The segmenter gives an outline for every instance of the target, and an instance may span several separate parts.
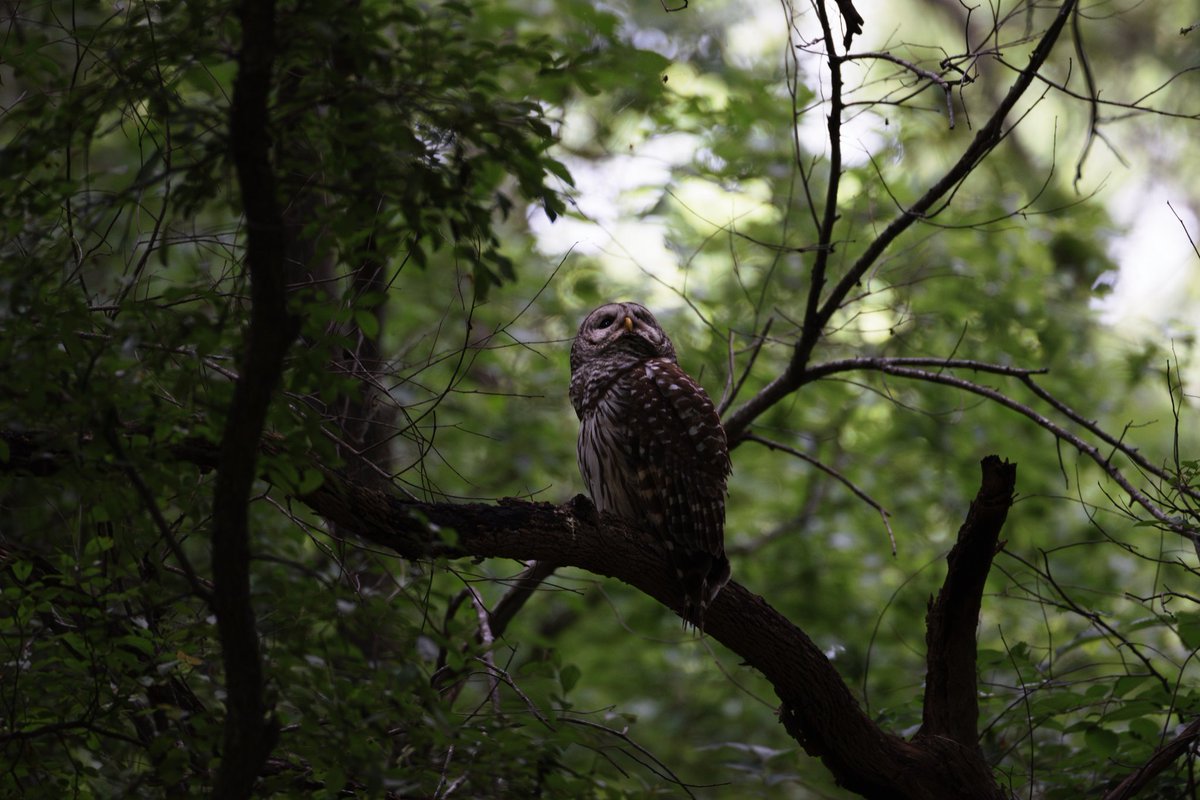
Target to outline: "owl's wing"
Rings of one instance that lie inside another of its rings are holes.
[[[635,382],[633,411],[639,421],[635,426],[639,493],[647,502],[647,515],[671,546],[707,554],[716,559],[724,560],[723,532],[726,485],[731,468],[725,435],[714,406],[701,387],[674,362],[663,359],[652,359],[644,364],[647,380]]]

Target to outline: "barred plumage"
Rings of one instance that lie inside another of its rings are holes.
[[[705,610],[731,576],[723,544],[726,481],[731,469],[725,435],[714,407],[702,388],[678,366],[673,345],[648,309],[636,303],[610,303],[595,310],[584,319],[572,348],[570,398],[581,423],[577,450],[581,473],[596,507],[658,534],[676,570],[684,596],[684,619],[703,631]]]

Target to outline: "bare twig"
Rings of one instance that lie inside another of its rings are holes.
[[[141,498],[152,521],[174,556],[193,593],[211,607],[213,602],[212,594],[199,578],[161,511],[153,493],[125,454],[117,432],[117,421],[114,412],[105,426],[105,435],[112,449],[118,465],[126,475]]]
[[[1025,416],[1093,461],[1139,505],[1161,524],[1191,541],[1194,534],[1180,521],[1169,516],[1141,490],[1134,486],[1124,474],[1096,447],[1024,404],[1018,402],[997,390],[956,377],[913,368],[884,365],[878,368],[888,374],[952,386],[989,399]]]
[[[617,730],[601,724],[571,716],[559,717],[563,722],[600,731],[619,739],[653,762],[652,764],[636,759],[644,766],[677,786],[690,797],[696,797],[690,789],[694,786],[684,783],[675,772],[643,746],[632,739],[628,734],[628,729]],[[704,785],[695,788],[709,788],[714,785]]]
[[[1089,119],[1087,135],[1076,164],[1074,184],[1076,187],[1082,178],[1083,168],[1095,140],[1099,135],[1100,120],[1099,115],[1098,91],[1088,55],[1084,47],[1080,23],[1081,13],[1077,7],[1072,16],[1072,36],[1077,60],[1082,68],[1087,93],[1089,112]]]
[[[1200,249],[1197,244],[1188,228],[1171,203],[1168,200],[1167,205],[1183,230],[1197,258],[1200,258]]]
[[[786,445],[767,439],[756,434],[747,434],[742,441],[750,441],[763,445],[769,449],[785,453],[811,464],[832,477],[850,489],[852,493],[879,513],[887,532],[893,557],[897,554],[897,547],[895,537],[889,521],[890,513],[886,508],[872,498],[863,490],[836,469],[801,451]]]
[[[505,595],[495,605],[488,616],[488,623],[492,635],[496,638],[502,637],[508,625],[527,601],[556,570],[557,565],[543,561],[531,561],[524,572],[519,576]]]
[[[830,92],[827,125],[829,152],[829,173],[818,238],[819,249],[815,252],[803,319],[800,342],[796,348],[811,350],[820,336],[826,321],[819,312],[830,256],[834,248],[833,233],[839,216],[838,197],[842,171],[841,133],[843,102],[842,67],[843,60],[836,52],[830,24],[823,1],[815,4],[826,49],[826,60],[830,73]]]
[[[748,377],[766,340],[775,318],[769,317],[751,350],[749,358],[740,376],[730,390],[727,383],[727,390],[717,408],[718,414],[723,415],[735,400]],[[731,352],[731,361],[729,371],[729,380],[732,380],[733,368]]]
[[[944,75],[923,68],[911,62],[886,52],[865,52],[861,53],[849,53],[844,56],[845,61],[869,60],[881,60],[895,64],[939,87],[943,91],[948,117],[948,127],[954,130],[955,124],[953,101],[953,88],[961,84],[963,79],[947,80]],[[885,94],[886,99],[893,101],[897,98],[890,98]],[[910,97],[903,97],[900,102],[906,101]]]

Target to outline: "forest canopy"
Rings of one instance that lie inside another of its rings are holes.
[[[407,0],[4,4],[0,80],[0,795],[20,797],[344,797],[1195,798],[1200,721],[1200,440],[1195,433],[1198,236],[1199,4],[895,2],[411,2]],[[648,305],[720,412],[732,457],[725,540],[734,580],[715,599],[703,634],[680,627],[682,600],[661,544],[637,525],[595,511],[578,473],[567,353],[582,317],[614,298]]]

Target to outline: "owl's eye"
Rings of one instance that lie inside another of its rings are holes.
[[[607,316],[600,319],[597,325],[598,328],[602,329],[606,329],[612,325],[615,318],[611,316]]]

